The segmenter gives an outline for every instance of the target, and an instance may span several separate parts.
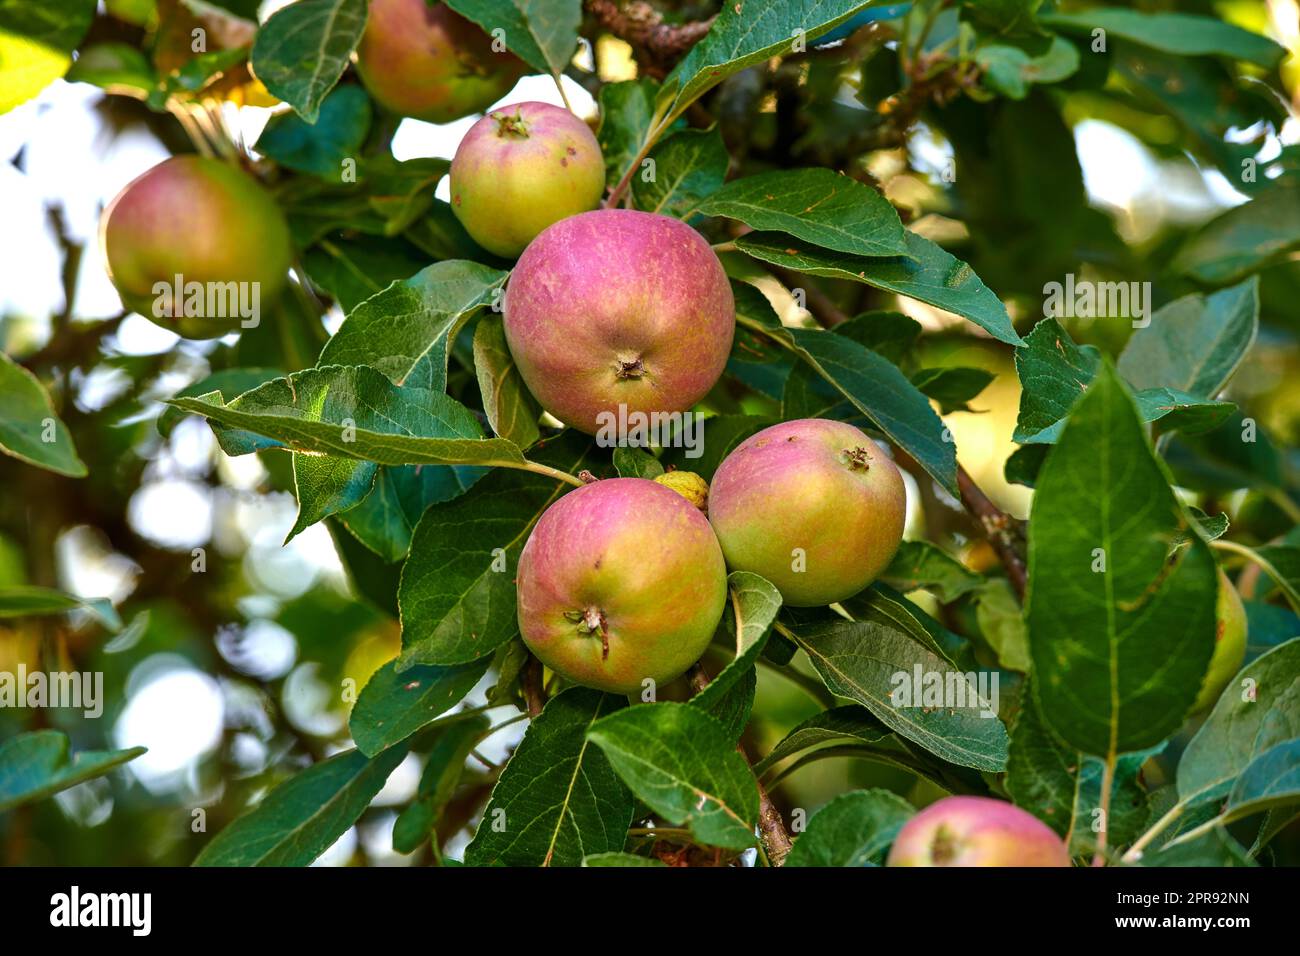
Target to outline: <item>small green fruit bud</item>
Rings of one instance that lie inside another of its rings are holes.
[[[689,501],[701,511],[707,513],[708,485],[702,477],[696,473],[680,471],[670,471],[656,477],[654,481],[667,487],[676,492]]]

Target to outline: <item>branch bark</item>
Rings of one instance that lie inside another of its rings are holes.
[[[530,654],[529,659],[524,668],[521,683],[521,687],[529,717],[534,719],[541,714],[546,702],[545,693],[543,686],[543,670],[541,662]]]
[[[780,813],[756,775],[754,777],[759,797],[759,832],[770,864],[775,867],[781,866],[792,847],[792,841]],[[687,671],[687,678],[694,693],[698,695],[708,684],[710,679],[702,665],[698,662]],[[735,747],[752,770],[752,764],[742,744],[738,742]]]
[[[661,80],[685,53],[707,33],[716,16],[705,20],[674,24],[663,23],[663,16],[648,3],[642,0],[620,3],[615,0],[586,0],[585,5],[588,12],[602,28],[632,46],[640,65],[651,75]]]

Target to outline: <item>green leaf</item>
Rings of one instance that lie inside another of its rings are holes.
[[[689,704],[657,703],[630,707],[597,721],[587,732],[588,739],[604,752],[616,772],[641,800],[674,825],[688,825],[694,838],[703,844],[738,850],[753,846],[758,813],[758,790],[750,769],[721,724],[706,712]]]
[[[428,507],[459,497],[488,473],[488,469],[465,466],[402,466],[378,468],[370,494],[343,514],[341,520],[356,539],[389,563],[397,561],[408,554],[414,529]]]
[[[85,82],[99,87],[112,94],[133,96],[144,101],[159,83],[156,73],[146,56],[133,45],[117,42],[95,44],[82,49],[66,75],[67,82]]]
[[[364,301],[381,292],[394,282],[402,281],[414,275],[427,264],[429,257],[406,239],[369,235],[352,238],[332,235],[321,240],[306,251],[304,264],[311,281],[334,297],[343,311],[349,315]]]
[[[524,384],[508,348],[501,317],[495,314],[488,314],[479,320],[473,339],[474,363],[486,416],[494,432],[524,449],[532,445],[540,436],[538,424],[542,409]]]
[[[1096,851],[1094,829],[1099,808],[1104,761],[1083,754],[1060,741],[1042,719],[1039,706],[1028,693],[1011,733],[1006,786],[1014,802],[1048,824],[1065,840],[1073,856],[1089,856]],[[1107,824],[1109,844],[1119,847],[1135,840],[1145,828],[1148,813],[1147,794],[1140,782],[1141,765],[1153,754],[1163,749],[1163,743],[1156,748],[1122,756],[1117,761]]]
[[[450,343],[473,312],[497,300],[507,274],[491,267],[463,260],[448,260],[432,264],[404,282],[395,283],[355,308],[322,350],[318,365],[371,365],[399,384],[414,384],[436,391],[444,391]]]
[[[1223,798],[1229,794],[1236,780],[1258,756],[1276,745],[1300,737],[1300,637],[1271,649],[1246,665],[1228,685],[1204,723],[1185,749],[1177,769],[1177,788],[1180,801],[1191,806]]]
[[[488,34],[501,29],[508,50],[539,71],[559,76],[573,57],[577,44],[582,15],[582,0],[446,0],[447,6],[478,25]]]
[[[344,159],[357,159],[371,123],[372,111],[370,98],[361,86],[347,85],[333,90],[322,102],[317,123],[310,124],[295,113],[289,112],[272,115],[254,148],[286,168],[336,181],[341,179]]]
[[[1117,363],[1118,371],[1135,390],[1162,387],[1177,389],[1190,395],[1212,398],[1225,386],[1255,339],[1258,327],[1259,298],[1257,277],[1210,295],[1191,294],[1170,303],[1157,311],[1147,326],[1136,330],[1128,341]]]
[[[761,173],[733,181],[698,205],[700,214],[736,219],[756,230],[766,230],[790,235],[819,247],[855,256],[908,256],[908,243],[896,210],[883,195],[863,183],[827,168],[811,168]]]
[[[900,629],[874,621],[829,620],[797,629],[796,639],[831,692],[864,705],[874,716],[893,731],[943,759],[961,766],[994,772],[1004,770],[1007,756],[1007,733],[991,702],[980,698],[974,675],[958,672],[947,662]],[[937,706],[924,705],[923,691],[932,677],[948,686],[960,686],[962,701],[946,700]],[[913,700],[897,696],[901,679],[916,686],[918,669],[923,678],[921,686],[912,687]]]
[[[1038,477],[1028,533],[1029,584],[1026,613],[1037,696],[1048,724],[1064,741],[1088,754],[1120,753],[1151,747],[1175,731],[1194,701],[1213,649],[1216,581],[1215,563],[1207,544],[1199,537],[1168,561],[1171,542],[1191,525],[1148,441],[1133,402],[1111,366],[1106,362],[1075,409]]]
[[[543,476],[504,470],[491,473],[460,498],[428,508],[416,528],[398,594],[403,626],[403,651],[397,667],[404,669],[412,664],[451,664],[467,662],[489,654],[517,633],[515,585],[518,555],[538,518],[571,486]],[[539,461],[573,473],[589,466],[596,447],[584,436],[570,433],[551,441],[536,455]]]
[[[66,734],[51,729],[16,735],[0,743],[0,814],[22,804],[39,800],[106,773],[146,752],[144,747],[112,751],[83,751],[69,758],[70,741]]]
[[[267,382],[285,375],[283,370],[271,368],[241,368],[223,369],[211,374],[177,392],[172,398],[195,397],[215,392],[223,395],[223,401],[234,398]],[[178,407],[165,407],[157,421],[157,429],[162,436],[168,437],[176,425],[185,418],[185,412]]]
[[[665,80],[659,96],[659,103],[670,115],[679,113],[705,92],[731,75],[779,54],[788,53],[801,36],[808,44],[874,3],[870,0],[734,0],[723,5],[720,13],[708,32],[675,67]]]
[[[952,256],[935,243],[909,231],[906,235],[907,255],[893,258],[869,258],[838,253],[813,247],[790,237],[771,233],[751,233],[736,240],[736,248],[762,261],[812,275],[860,282],[946,310],[969,319],[1000,341],[1015,345],[1021,343],[1003,304],[984,284],[968,265]]]
[[[168,404],[196,413],[226,428],[213,428],[225,452],[234,456],[277,447],[300,453],[335,455],[388,465],[429,464],[521,465],[526,461],[518,447],[505,439],[483,439],[473,413],[443,393],[412,386],[397,386],[371,367],[330,367],[309,369],[269,382],[224,405],[219,395],[171,399]],[[263,437],[249,441],[244,432]]]
[[[932,591],[942,603],[951,603],[962,595],[978,589],[983,580],[980,575],[970,570],[937,546],[926,541],[903,541],[889,566],[882,574],[883,579],[904,592],[922,588]]]
[[[298,502],[298,513],[294,524],[286,535],[285,543],[313,524],[329,516],[346,511],[355,506],[370,493],[379,467],[374,463],[328,455],[293,455],[292,462],[295,496]]]
[[[87,611],[111,632],[122,630],[122,622],[111,601],[106,598],[82,599],[55,589],[32,585],[13,585],[0,588],[0,619],[54,615],[76,610]]]
[[[0,115],[39,94],[46,86],[64,75],[72,61],[71,55],[87,33],[95,16],[96,0],[44,0],[39,4],[26,0],[0,0]]]
[[[606,852],[608,853],[591,854],[584,858],[581,865],[585,867],[666,867],[665,863],[657,859],[623,852]]]
[[[654,178],[647,183],[640,174],[633,176],[632,191],[636,207],[642,210],[686,219],[696,211],[700,203],[723,187],[730,158],[717,126],[709,130],[686,129],[673,134],[655,146],[647,157],[654,162]]]
[[[976,621],[984,640],[996,654],[999,665],[1009,670],[1025,673],[1030,670],[1027,631],[1020,602],[1006,578],[991,578],[982,583],[975,597]]]
[[[1300,802],[1300,737],[1276,745],[1256,756],[1241,773],[1230,791],[1226,807],[1221,816],[1225,824],[1254,814]]]
[[[617,446],[613,453],[613,463],[619,476],[653,479],[666,472],[656,457],[643,449],[624,446]]]
[[[297,773],[273,788],[258,804],[217,834],[194,861],[194,866],[308,866],[354,824],[382,788],[392,772],[407,754],[407,747],[395,745],[372,759],[355,749],[340,753]]]
[[[1047,318],[1039,322],[1016,350],[1015,362],[1022,389],[1019,412],[1013,440],[1023,444],[1056,442],[1065,426],[1069,410],[1092,382],[1100,361],[1100,353],[1092,346],[1077,346],[1055,318]],[[1185,430],[1190,434],[1211,430],[1226,421],[1235,409],[1234,403],[1214,400],[1167,387],[1149,387],[1137,392],[1134,397],[1142,423],[1161,421],[1162,431]]]
[[[834,798],[809,819],[806,830],[796,841],[785,862],[786,867],[858,867],[876,865],[915,810],[906,800],[886,790],[873,789],[847,792]]]
[[[415,799],[398,817],[393,826],[393,846],[400,853],[412,853],[429,837],[446,805],[451,799],[463,773],[465,763],[474,747],[490,731],[490,721],[485,714],[450,723],[438,730],[426,761]]]
[[[1044,444],[1030,444],[1018,448],[1011,454],[1004,466],[1004,475],[1007,482],[1019,484],[1033,488],[1051,446]]]
[[[1175,845],[1167,845],[1156,851],[1147,853],[1142,857],[1140,865],[1144,867],[1175,867],[1220,868],[1253,867],[1257,865],[1240,845],[1221,826],[1192,841]]]
[[[720,629],[733,636],[735,657],[698,693],[690,699],[690,704],[711,713],[722,722],[732,740],[739,739],[748,720],[751,701],[747,694],[741,697],[746,706],[733,709],[727,705],[735,699],[737,688],[743,689],[742,682],[751,676],[781,606],[780,592],[769,581],[751,572],[735,571],[728,576],[729,601]]]
[[[0,451],[26,463],[72,477],[87,476],[87,468],[77,455],[66,425],[55,414],[48,395],[36,376],[0,352]]]
[[[648,76],[637,79],[601,85],[598,96],[600,119],[597,137],[604,159],[608,184],[612,186],[618,181],[645,144],[650,131],[658,84]]]
[[[1250,62],[1267,69],[1277,66],[1286,54],[1286,49],[1267,37],[1240,28],[1221,19],[1174,12],[1148,12],[1112,7],[1098,7],[1070,13],[1050,13],[1039,18],[1044,25],[1074,32],[1090,34],[1097,29],[1160,51],[1184,56],[1217,55]]]
[[[966,404],[972,400],[996,378],[996,374],[985,369],[969,367],[943,367],[924,369],[912,376],[911,381],[923,394],[939,403],[941,414],[946,415],[954,411],[970,411]]]
[[[1189,237],[1179,250],[1170,267],[1202,284],[1220,285],[1238,281],[1252,273],[1285,259],[1300,245],[1300,182],[1294,176],[1284,176],[1260,190],[1250,202],[1232,208],[1212,219]]]
[[[1019,413],[1013,439],[1016,443],[1049,442],[1056,439],[1070,410],[1092,381],[1100,360],[1100,354],[1094,346],[1077,346],[1055,318],[1046,318],[1035,325],[1016,350],[1015,363],[1022,390]]]
[[[840,603],[854,620],[874,621],[888,627],[900,630],[936,655],[952,663],[956,662],[955,643],[962,640],[945,629],[904,596],[879,579],[862,592]]]
[[[466,664],[445,666],[416,666],[397,674],[394,661],[388,662],[373,675],[358,696],[349,719],[349,730],[359,750],[371,757],[402,741],[455,706],[473,689],[486,672],[490,657]]]
[[[478,830],[465,852],[466,865],[543,866],[577,866],[589,855],[622,850],[634,811],[634,799],[612,769],[606,756],[588,740],[589,730],[625,704],[619,697],[575,686],[548,701],[541,715],[533,720],[494,788]]]
[[[1049,84],[1061,82],[1078,72],[1080,62],[1079,51],[1073,44],[1055,35],[1044,53],[1033,57],[1022,48],[1003,44],[990,44],[980,47],[975,54],[975,61],[984,71],[983,81],[991,89],[1013,99],[1024,99],[1032,84]]]
[[[761,775],[777,763],[798,753],[826,744],[860,743],[874,745],[891,738],[891,731],[872,716],[871,712],[860,705],[854,704],[835,707],[810,717],[795,727],[763,758],[754,765],[754,772]]]
[[[272,15],[257,31],[251,55],[252,71],[272,94],[286,102],[309,123],[316,123],[326,94],[336,85],[363,33],[367,16],[367,0],[297,0]]]
[[[754,287],[733,283],[737,307],[737,321],[785,344],[865,414],[892,440],[902,447],[944,487],[957,495],[955,444],[944,440],[944,426],[926,398],[911,384],[896,366],[848,338],[823,331],[783,327],[777,322],[765,298]]]

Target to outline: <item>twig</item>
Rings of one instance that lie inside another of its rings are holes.
[[[530,655],[529,661],[525,664],[521,684],[528,714],[531,718],[535,718],[541,714],[546,702],[542,684],[543,670],[541,662],[535,657]]]
[[[772,866],[778,867],[782,865],[792,846],[792,842],[779,811],[759,779],[754,775],[759,797],[759,830],[767,858]],[[695,695],[702,692],[710,680],[702,665],[698,662],[687,671],[688,681]],[[753,766],[742,744],[738,741],[736,748],[752,771]]]
[[[1111,798],[1116,767],[1117,755],[1113,746],[1106,758],[1102,776],[1099,808],[1101,812],[1100,829],[1097,835],[1096,848],[1092,863],[1095,868],[1105,865]]]
[[[585,0],[586,9],[602,28],[630,45],[646,72],[658,79],[662,79],[682,56],[707,33],[715,18],[678,24],[665,24],[661,14],[648,3],[636,0],[621,5],[613,0]]]
[[[959,465],[957,471],[957,480],[962,502],[967,511],[978,519],[991,545],[1007,572],[1010,581],[1020,601],[1024,601],[1027,582],[1027,569],[1018,547],[1018,541],[1020,523],[997,507],[978,486],[968,472]]]

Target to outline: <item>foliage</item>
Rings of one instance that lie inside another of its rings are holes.
[[[1296,476],[1300,171],[1287,113],[1300,77],[1266,30],[1265,4],[1138,4],[831,0],[653,3],[657,33],[580,0],[448,0],[560,91],[590,93],[610,186],[607,203],[680,218],[709,238],[733,282],[738,328],[726,375],[703,402],[702,456],[677,447],[609,448],[545,416],[515,367],[499,311],[512,264],[482,251],[438,195],[448,157],[395,158],[395,119],[371,102],[351,62],[367,21],[367,0],[295,0],[258,25],[249,4],[163,0],[129,6],[0,0],[0,112],[18,108],[59,77],[103,89],[112,123],[145,125],[173,151],[197,150],[244,166],[271,191],[290,224],[298,256],[291,291],[240,335],[136,356],[118,347],[127,314],[82,323],[74,307],[82,249],[64,236],[66,305],[42,340],[22,315],[0,316],[0,678],[19,670],[101,674],[105,719],[0,704],[0,832],[11,847],[49,846],[60,861],[306,866],[331,850],[478,866],[879,865],[913,811],[949,793],[1007,798],[1049,824],[1079,864],[1240,865],[1300,862],[1300,484]],[[789,608],[761,576],[732,573],[728,609],[701,664],[649,700],[599,693],[544,671],[519,639],[514,574],[527,535],[549,505],[582,481],[683,469],[708,478],[737,443],[774,421],[817,416],[851,421],[885,444],[909,477],[913,512],[904,545],[880,581],[833,608]],[[337,579],[255,567],[257,528],[182,545],[147,536],[131,517],[165,450],[203,434],[216,443],[192,481],[207,494],[297,505],[282,543],[337,554]],[[186,780],[156,784],[205,823],[160,840],[155,799],[129,776],[144,751],[112,736],[155,657],[219,682],[223,723]],[[1149,189],[1120,210],[1096,197],[1086,138],[1102,129],[1192,196],[1195,214],[1168,216]],[[1249,655],[1208,714],[1190,713],[1215,648],[1219,569],[1246,598]],[[81,533],[134,569],[113,599],[86,592],[57,557]],[[270,627],[292,638],[294,668],[264,669],[231,636]],[[229,127],[245,105],[278,105],[252,150]],[[105,807],[113,822],[83,839],[74,822]],[[85,397],[95,375],[122,383],[98,404]],[[385,851],[346,840],[378,827]]]

